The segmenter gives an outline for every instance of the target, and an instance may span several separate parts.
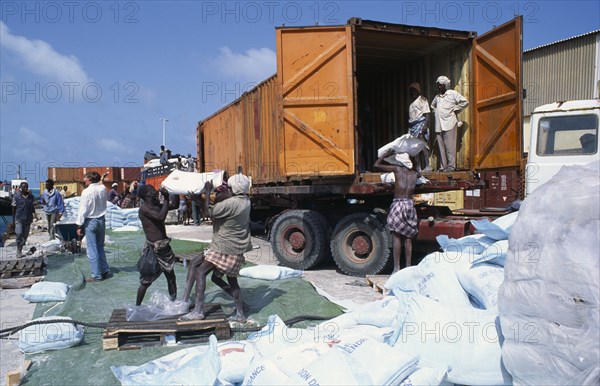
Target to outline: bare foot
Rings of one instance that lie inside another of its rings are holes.
[[[241,323],[245,323],[247,320],[247,319],[243,313],[236,311],[235,312],[232,316],[231,315],[228,319],[228,321]]]
[[[183,321],[196,320],[201,320],[205,319],[205,316],[203,312],[199,312],[193,311],[180,317],[179,320]]]

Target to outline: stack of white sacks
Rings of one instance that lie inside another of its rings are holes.
[[[139,367],[131,366],[113,367],[113,372],[122,383],[168,383],[174,379],[181,380],[190,375],[190,367],[181,362],[193,361],[199,366],[187,383],[214,382],[203,378],[209,373],[215,375],[221,384],[342,384],[349,385],[382,384],[405,384],[436,385],[450,383],[489,385],[511,384],[511,377],[502,366],[497,304],[498,287],[502,283],[508,233],[518,213],[514,213],[491,223],[484,219],[474,224],[494,237],[482,234],[455,240],[441,237],[444,251],[430,254],[417,266],[404,269],[390,277],[386,285],[390,294],[379,301],[368,304],[312,328],[304,329],[286,327],[283,321],[275,315],[270,317],[267,326],[244,341],[228,342],[183,350]],[[159,373],[155,373],[156,365],[164,370]]]
[[[275,315],[269,318],[267,326],[246,340],[217,343],[213,335],[210,345],[181,350],[143,365],[112,367],[113,372],[122,384],[233,384],[255,385],[274,384],[315,385],[319,384],[370,385],[434,385],[455,383],[477,385],[524,384],[597,384],[599,351],[598,298],[598,264],[599,200],[598,164],[593,169],[578,168],[561,172],[554,180],[558,190],[542,189],[526,199],[520,211],[491,222],[484,220],[472,222],[480,234],[453,240],[446,237],[438,238],[443,251],[430,254],[417,266],[404,269],[390,277],[385,286],[390,295],[309,329],[289,328]]]
[[[107,211],[105,216],[106,222],[106,228],[116,229],[126,227],[134,229],[142,228],[138,213],[139,208],[123,209],[109,202],[107,204]],[[80,197],[65,199],[65,211],[61,219],[61,223],[75,223],[79,207]]]

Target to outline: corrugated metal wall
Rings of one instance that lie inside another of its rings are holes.
[[[598,59],[598,39],[600,31],[527,51],[523,54],[523,84],[528,93],[524,103],[524,116],[529,116],[536,107],[545,104],[563,100],[592,99],[598,96],[598,72],[596,68]]]
[[[226,170],[231,174],[236,172],[238,166],[242,166],[244,174],[250,175],[255,183],[274,181],[279,180],[279,167],[281,152],[281,135],[278,122],[280,118],[277,99],[279,95],[276,74],[239,98],[239,99],[203,121],[197,127],[198,143],[204,144],[199,150],[199,154],[204,171],[210,171],[214,169],[221,169]]]

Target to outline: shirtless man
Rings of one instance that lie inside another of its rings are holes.
[[[146,237],[146,241],[142,252],[142,256],[148,253],[154,253],[159,264],[160,270],[154,274],[150,275],[144,275],[140,272],[140,284],[137,293],[136,305],[141,305],[142,301],[149,286],[164,272],[167,281],[168,289],[171,300],[175,300],[177,296],[176,276],[173,268],[174,266],[175,256],[169,244],[171,239],[167,237],[165,225],[164,223],[169,209],[169,194],[165,188],[161,188],[160,191],[164,199],[161,205],[153,185],[144,185],[139,188],[138,193],[143,202],[139,210],[139,217]]]
[[[418,223],[415,209],[413,205],[412,196],[415,190],[418,174],[414,169],[415,161],[411,158],[413,165],[413,169],[409,169],[404,166],[399,166],[382,163],[385,158],[395,154],[394,150],[390,149],[375,161],[374,167],[381,170],[394,173],[395,181],[394,198],[390,208],[389,214],[387,219],[389,228],[393,236],[393,251],[394,265],[393,274],[401,269],[400,265],[401,251],[402,245],[404,245],[405,255],[405,268],[411,266],[412,252],[412,239],[418,234]]]

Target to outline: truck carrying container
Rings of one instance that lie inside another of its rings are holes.
[[[375,274],[385,269],[390,261],[390,236],[385,228],[387,211],[393,196],[393,185],[381,182],[381,174],[373,170],[377,149],[408,131],[409,83],[420,82],[422,93],[432,102],[436,77],[446,74],[452,81],[452,86],[470,101],[469,107],[458,117],[465,123],[458,130],[457,171],[449,173],[423,173],[431,182],[419,188],[421,193],[486,187],[478,177],[485,170],[520,169],[522,156],[521,149],[521,21],[519,17],[479,37],[475,32],[393,24],[353,18],[341,26],[281,27],[276,29],[277,73],[221,110],[199,122],[197,130],[200,171],[223,169],[234,174],[239,166],[252,178],[253,219],[267,224],[275,256],[286,266],[304,269],[312,267],[331,253],[340,270],[353,275]],[[468,220],[435,207],[418,207],[420,221],[418,241],[434,241],[437,233],[463,234],[470,232]],[[429,148],[434,149],[434,138],[430,138]]]

